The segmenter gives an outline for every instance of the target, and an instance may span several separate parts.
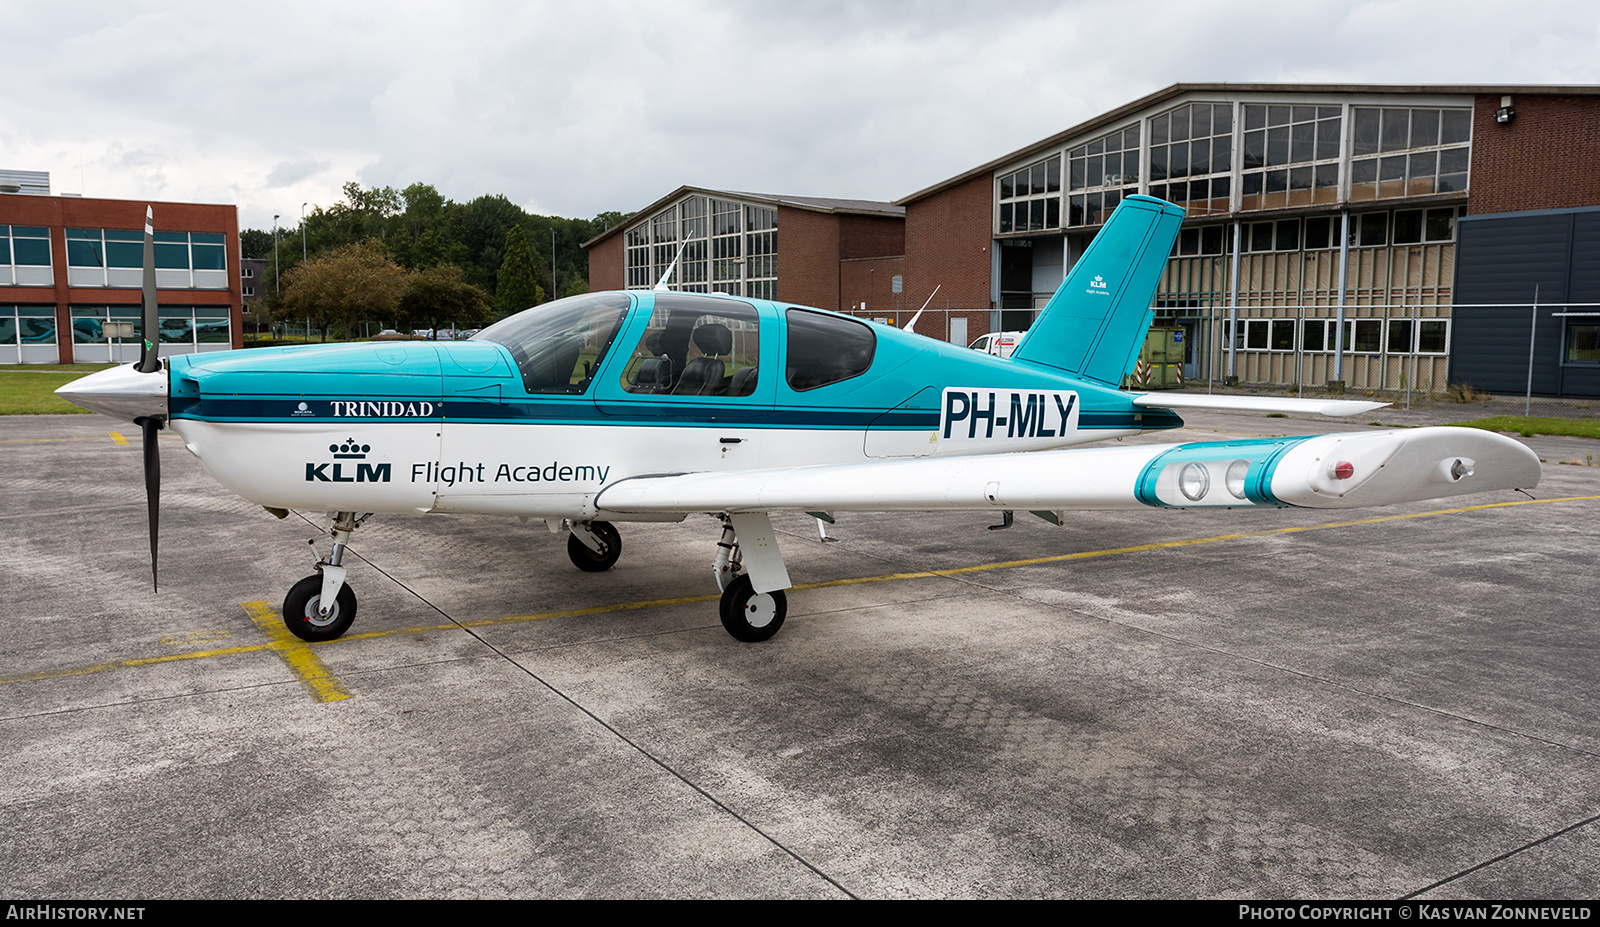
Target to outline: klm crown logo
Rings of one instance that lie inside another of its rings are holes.
[[[329,445],[329,449],[335,459],[364,459],[371,449],[369,445],[361,444],[352,438],[347,440],[342,444]]]

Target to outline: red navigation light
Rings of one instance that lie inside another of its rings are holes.
[[[1355,470],[1354,466],[1351,462],[1345,461],[1339,461],[1332,466],[1329,471],[1331,478],[1338,480],[1347,480],[1353,477]]]

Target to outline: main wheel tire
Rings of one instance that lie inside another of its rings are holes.
[[[302,579],[291,588],[283,604],[282,614],[287,629],[298,638],[312,643],[336,639],[346,632],[355,618],[357,607],[356,595],[347,583],[341,586],[330,614],[325,618],[319,614],[322,585],[322,575],[316,574]]]
[[[600,541],[604,550],[601,554],[589,548],[576,534],[569,534],[567,547],[570,561],[578,568],[586,572],[603,572],[613,567],[620,557],[622,543],[620,534],[612,524],[604,521],[589,522],[588,528]]]
[[[782,625],[786,615],[786,594],[780,590],[762,594],[755,593],[748,574],[743,574],[732,581],[724,591],[720,603],[721,620],[728,633],[739,641],[750,643],[765,641],[775,635]]]

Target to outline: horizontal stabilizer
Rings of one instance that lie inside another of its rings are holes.
[[[1156,394],[1146,393],[1133,398],[1135,406],[1176,410],[1191,409],[1228,411],[1247,411],[1316,414],[1334,417],[1362,414],[1388,405],[1390,403],[1359,400],[1307,399],[1267,396],[1195,394],[1187,393]]]

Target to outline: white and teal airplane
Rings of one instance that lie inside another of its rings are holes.
[[[593,293],[555,301],[507,318],[463,342],[400,342],[293,347],[171,357],[163,368],[148,340],[142,362],[93,374],[57,391],[80,406],[137,422],[144,429],[154,572],[159,478],[154,432],[170,426],[221,484],[282,517],[290,508],[331,512],[332,553],[290,590],[282,610],[289,630],[307,641],[333,640],[350,628],[357,606],[341,560],[352,533],[371,513],[480,513],[533,517],[568,535],[568,556],[580,570],[601,572],[616,564],[622,547],[616,521],[673,521],[704,512],[720,522],[715,570],[724,627],[739,641],[765,641],[784,621],[789,580],[769,513],[945,510],[1028,511],[1059,524],[1066,510],[1371,506],[1536,485],[1542,473],[1537,457],[1517,441],[1475,429],[1435,428],[1178,444],[1071,448],[1183,425],[1175,410],[1198,408],[1357,414],[1382,403],[1120,391],[1153,316],[1149,307],[1184,213],[1169,203],[1138,196],[1124,200],[1008,360],[830,312],[764,300],[658,290]],[[147,284],[145,332],[154,331],[154,289]]]

